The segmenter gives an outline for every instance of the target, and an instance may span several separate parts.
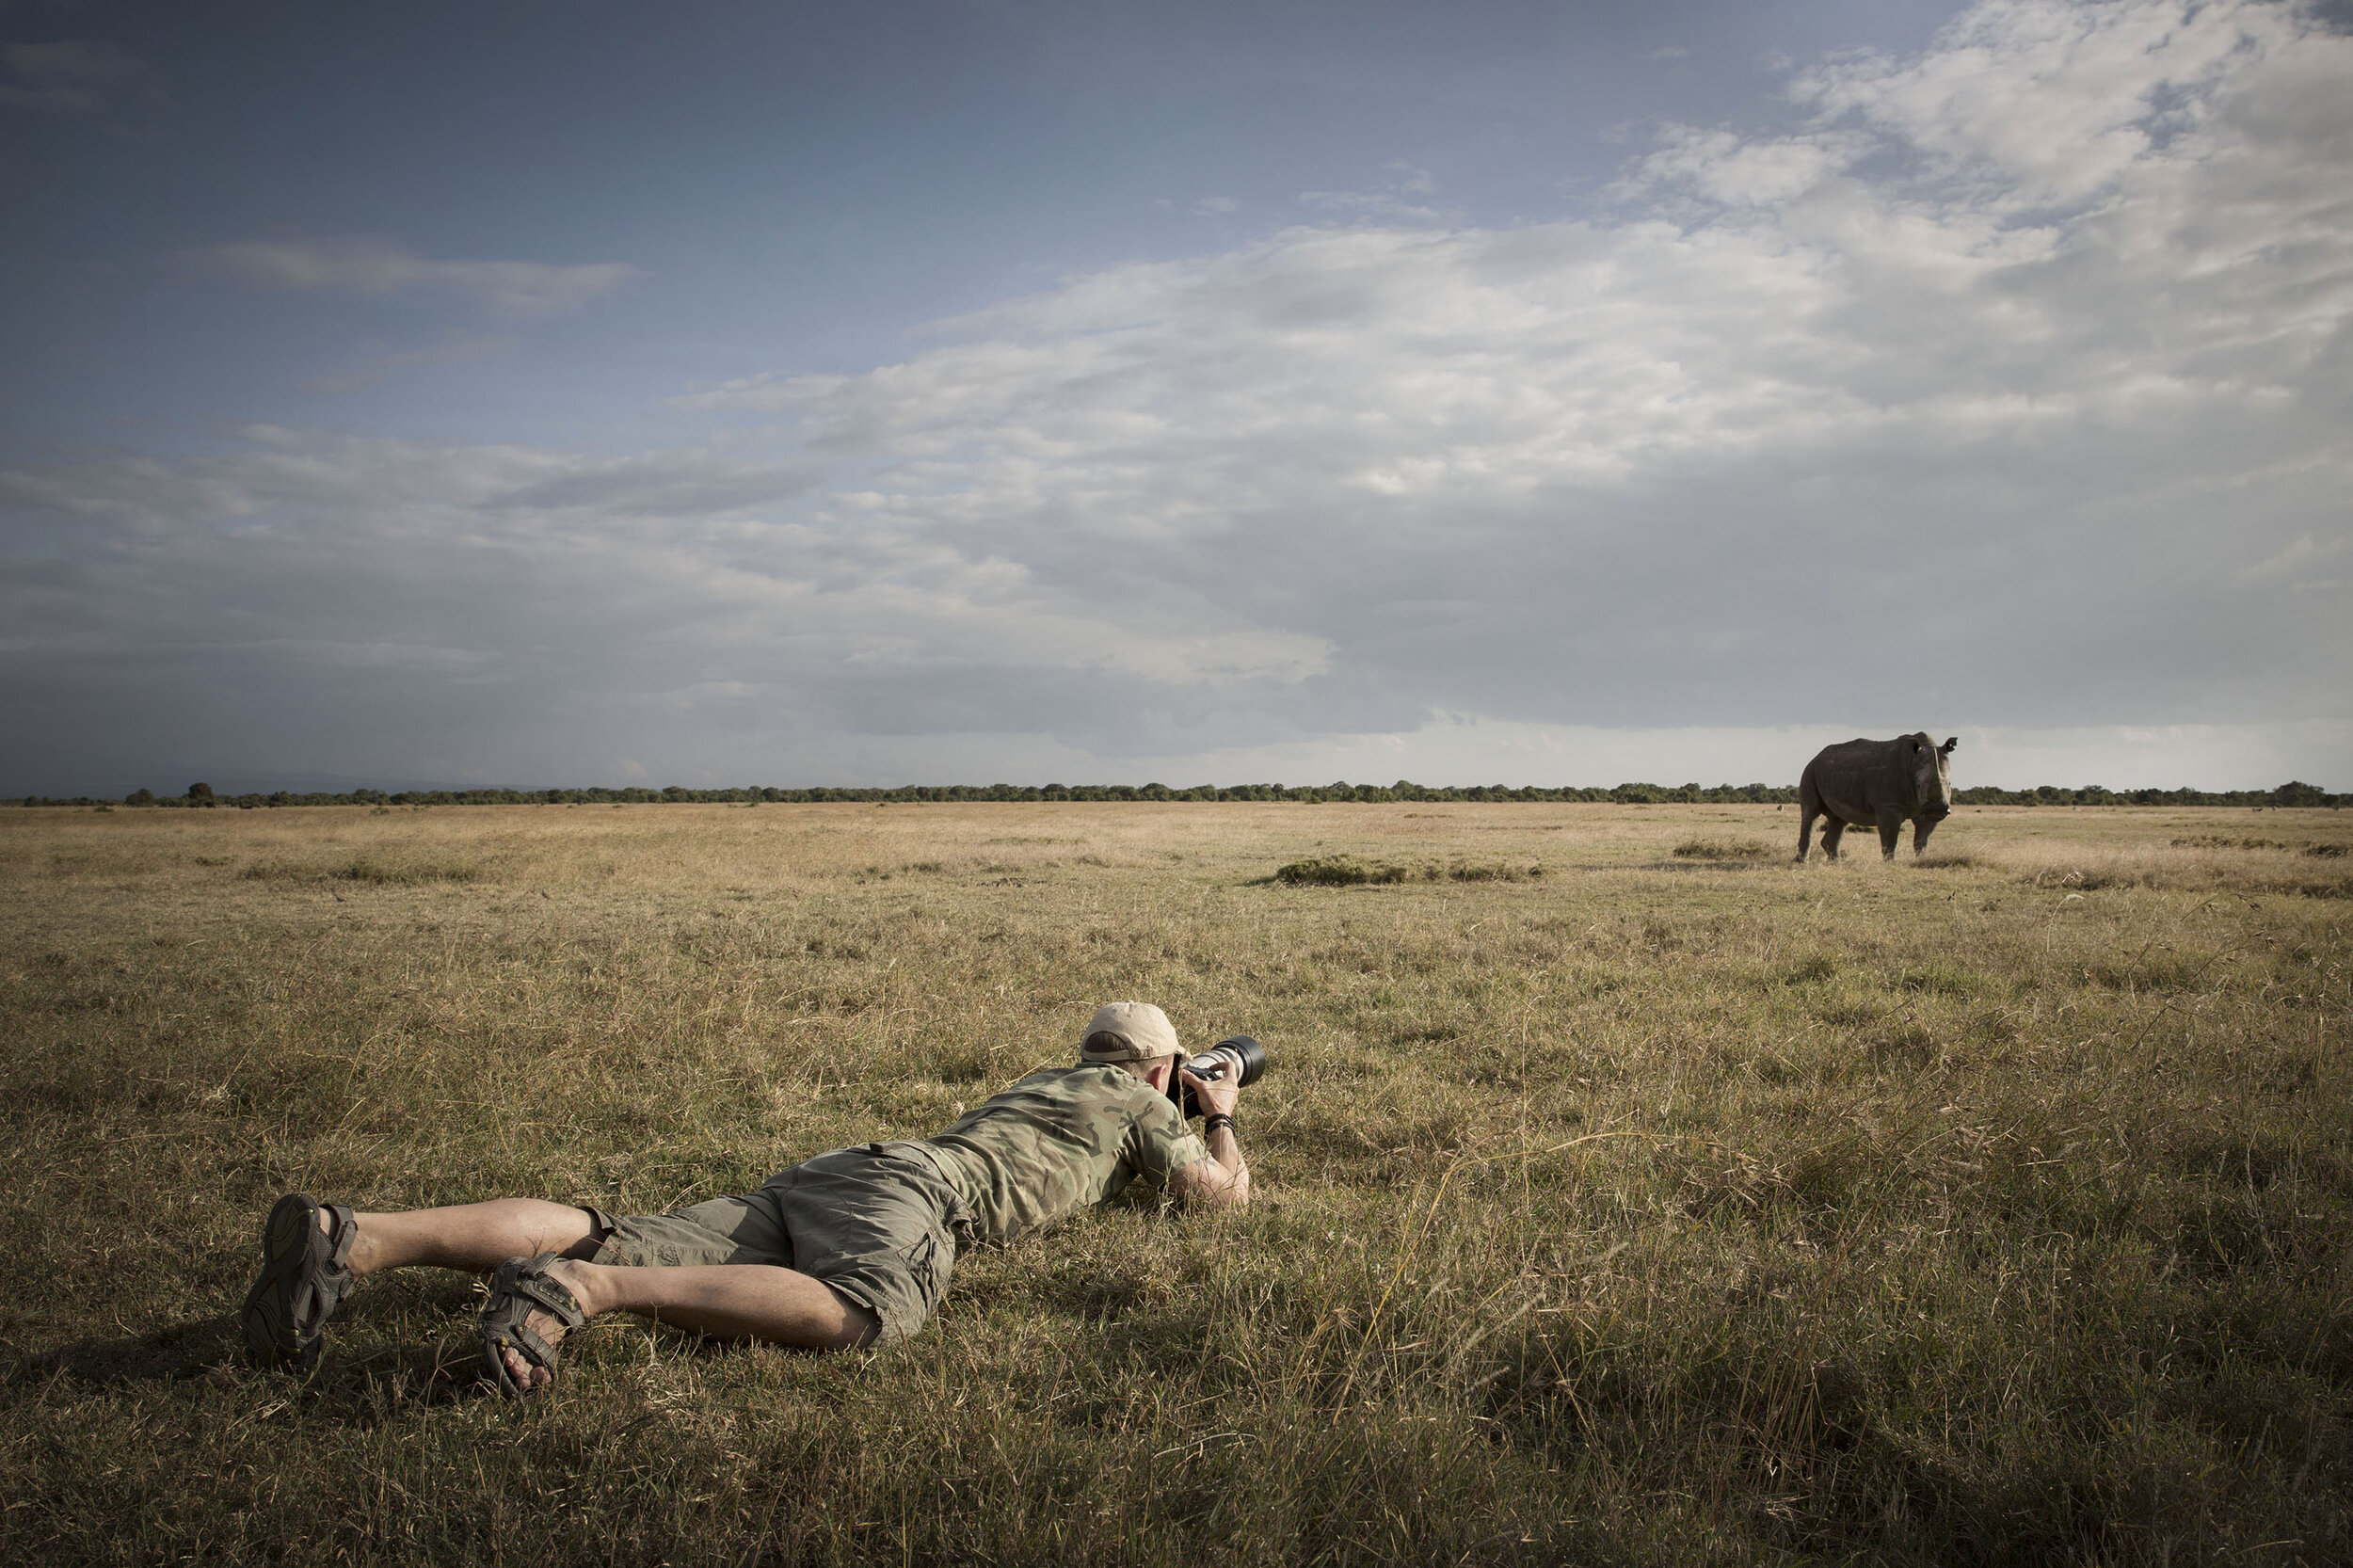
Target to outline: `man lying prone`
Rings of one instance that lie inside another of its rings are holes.
[[[773,1176],[753,1193],[713,1199],[663,1215],[615,1217],[598,1209],[523,1197],[382,1215],[290,1193],[274,1206],[264,1229],[264,1261],[240,1313],[248,1350],[261,1365],[314,1365],[328,1320],[360,1279],[388,1268],[421,1265],[490,1272],[489,1295],[478,1324],[487,1371],[500,1388],[518,1395],[550,1382],[564,1336],[603,1312],[621,1311],[720,1339],[760,1341],[810,1349],[846,1349],[914,1336],[938,1306],[959,1245],[1010,1238],[1051,1224],[1143,1178],[1185,1206],[1241,1208],[1252,1191],[1232,1119],[1241,1086],[1234,1074],[1207,1079],[1182,1066],[1177,1034],[1159,1006],[1128,1000],[1100,1008],[1084,1033],[1079,1064],[1032,1072],[926,1141],[863,1144],[817,1156]],[[1180,1084],[1205,1113],[1203,1135],[1191,1133],[1174,1097]]]

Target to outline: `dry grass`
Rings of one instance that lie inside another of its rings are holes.
[[[1925,859],[1792,867],[1797,814],[1745,807],[976,806],[0,812],[0,1114],[16,1154],[6,1187],[1,1558],[58,1562],[278,1558],[832,1561],[2334,1561],[2352,1554],[2353,1247],[2346,862],[2353,823],[2319,812],[1962,808]],[[373,1284],[349,1306],[312,1383],[238,1367],[232,1319],[268,1201],[296,1186],[383,1208],[529,1192],[641,1210],[749,1185],[787,1161],[854,1140],[925,1133],[1018,1072],[1063,1058],[1093,1004],[1121,995],[1160,1000],[1191,1041],[1247,1030],[1275,1053],[1242,1114],[1263,1201],[1230,1222],[1115,1210],[962,1261],[944,1318],[911,1347],[860,1359],[707,1349],[633,1323],[599,1329],[550,1400],[514,1409],[477,1397],[467,1374],[469,1287],[422,1272]],[[1439,872],[1354,886],[1285,885],[1269,869],[1338,857]],[[1538,866],[1542,878],[1462,879],[1453,871]],[[1693,841],[1740,846],[1736,861],[1673,854]]]

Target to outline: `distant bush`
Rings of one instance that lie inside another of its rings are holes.
[[[1753,839],[1729,840],[1691,839],[1678,845],[1671,853],[1678,858],[1712,861],[1740,861],[1772,857],[1780,852],[1773,846]]]
[[[330,874],[340,879],[381,885],[414,885],[440,881],[465,883],[483,880],[483,869],[472,864],[395,864],[362,856]]]
[[[1346,854],[1301,860],[1282,866],[1275,873],[1275,880],[1290,886],[1347,886],[1403,883],[1414,874],[1406,867],[1385,862],[1369,862]]]
[[[2267,849],[2285,850],[2294,847],[2285,840],[2258,837],[2235,837],[2225,835],[2202,834],[2171,839],[2170,844],[2175,847],[2264,850]]]
[[[1291,886],[1345,886],[1384,885],[1448,880],[1470,883],[1527,881],[1543,877],[1542,864],[1514,862],[1458,862],[1444,868],[1427,864],[1410,866],[1383,861],[1369,861],[1345,854],[1295,861],[1277,870],[1273,880]]]
[[[1544,874],[1541,864],[1523,864],[1505,862],[1489,863],[1462,863],[1451,866],[1443,873],[1448,879],[1462,882],[1484,882],[1495,881],[1516,882],[1541,878]]]
[[[432,883],[472,883],[487,880],[489,872],[477,863],[393,862],[362,856],[342,865],[325,867],[281,863],[259,863],[246,867],[239,874],[242,880],[296,882],[319,879],[354,882],[380,886],[415,886]],[[207,866],[228,864],[227,859],[199,856],[195,861]]]

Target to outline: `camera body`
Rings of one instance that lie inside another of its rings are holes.
[[[1258,1080],[1266,1070],[1267,1053],[1262,1044],[1248,1035],[1227,1036],[1204,1053],[1182,1060],[1181,1069],[1209,1081],[1233,1081],[1245,1088]],[[1184,1083],[1179,1073],[1171,1073],[1167,1092],[1187,1119],[1204,1114],[1190,1086]]]

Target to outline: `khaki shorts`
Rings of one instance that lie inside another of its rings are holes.
[[[789,1268],[820,1280],[840,1296],[878,1317],[886,1342],[909,1338],[922,1327],[945,1293],[953,1261],[964,1205],[920,1145],[900,1143],[865,1144],[821,1155],[776,1175],[753,1193],[711,1200],[663,1215],[616,1217],[590,1208],[600,1245],[592,1261],[625,1266],[766,1264]]]

